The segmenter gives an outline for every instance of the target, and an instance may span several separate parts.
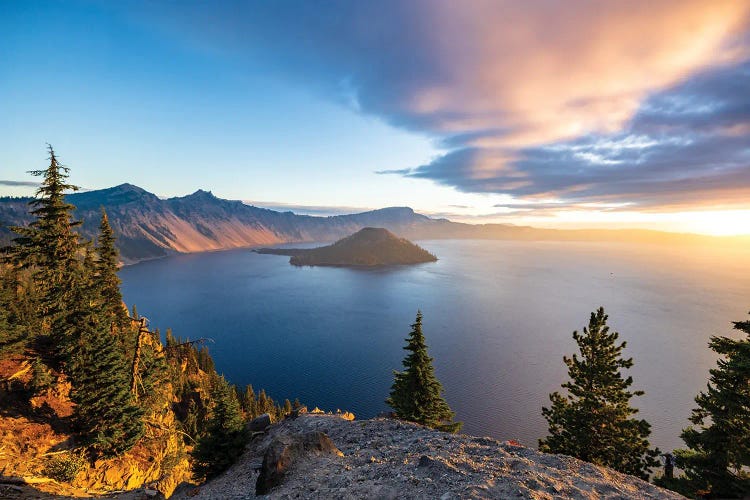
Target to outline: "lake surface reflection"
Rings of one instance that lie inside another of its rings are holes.
[[[384,411],[394,369],[401,369],[404,341],[418,308],[424,313],[424,330],[446,397],[467,433],[517,440],[534,447],[547,430],[540,410],[567,375],[561,356],[575,352],[571,332],[587,324],[590,312],[602,304],[610,317],[610,324],[628,344],[627,355],[635,357],[634,386],[647,394],[634,400],[652,426],[652,442],[665,450],[683,446],[678,434],[687,423],[695,394],[706,386],[708,370],[716,360],[706,344],[711,334],[732,335],[731,320],[745,320],[750,306],[750,252],[613,243],[531,242],[444,240],[418,242],[439,257],[439,262],[410,267],[369,270],[338,268],[300,268],[289,265],[286,257],[257,254],[244,250],[178,256],[128,267],[121,271],[124,299],[163,331],[170,326],[179,337],[213,337],[210,348],[219,370],[234,384],[262,387],[275,399],[299,397],[303,402],[329,410],[347,409],[363,419]]]

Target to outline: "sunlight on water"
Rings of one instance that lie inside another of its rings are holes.
[[[383,402],[392,381],[392,369],[400,369],[403,341],[418,308],[423,311],[426,337],[447,397],[466,433],[516,439],[533,447],[546,430],[540,410],[567,375],[561,357],[574,351],[571,333],[587,324],[589,313],[602,304],[610,317],[610,324],[628,343],[627,355],[635,357],[634,386],[647,392],[635,402],[653,428],[652,442],[665,450],[681,446],[678,434],[686,424],[695,394],[705,386],[708,370],[716,360],[705,345],[712,334],[733,335],[730,321],[746,319],[750,306],[750,252],[632,244],[483,241],[424,241],[418,243],[439,257],[438,263],[380,270],[357,270],[338,268],[297,268],[289,265],[286,257],[256,254],[246,250],[181,256],[127,267],[122,272],[124,298],[161,329],[172,327],[176,335],[193,338],[210,336],[217,369],[237,384],[251,383],[278,399],[299,397],[303,402],[330,410],[347,409],[365,419],[387,409]]]

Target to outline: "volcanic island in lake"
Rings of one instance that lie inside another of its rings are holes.
[[[290,264],[297,266],[342,266],[367,267],[414,264],[438,261],[437,257],[421,247],[382,228],[365,227],[359,231],[330,245],[311,249],[281,248],[262,248],[254,251],[263,254],[286,255],[290,256]]]

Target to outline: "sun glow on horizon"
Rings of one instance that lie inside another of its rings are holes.
[[[526,215],[522,213],[487,215],[481,216],[457,215],[448,218],[456,222],[513,224],[552,229],[641,229],[680,233],[691,233],[712,236],[750,236],[750,209],[733,209],[731,210],[702,210],[673,212],[607,211],[573,210],[562,210],[548,213],[544,215]]]

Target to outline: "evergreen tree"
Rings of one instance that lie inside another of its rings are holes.
[[[71,380],[71,399],[75,404],[73,416],[75,427],[82,440],[95,455],[114,456],[129,450],[143,434],[143,411],[134,403],[130,388],[129,367],[121,343],[110,331],[108,319],[103,311],[98,285],[93,272],[93,259],[89,250],[74,290],[72,302],[75,306],[66,316],[66,368]]]
[[[49,145],[50,165],[46,170],[30,171],[32,175],[44,177],[35,199],[30,202],[32,208],[30,213],[37,218],[27,227],[12,227],[13,231],[19,235],[14,241],[15,245],[8,250],[9,258],[14,265],[21,267],[30,267],[40,296],[39,312],[50,330],[53,342],[59,340],[61,326],[59,322],[60,318],[70,307],[75,284],[74,270],[79,267],[79,243],[78,234],[72,229],[81,223],[72,221],[72,212],[75,207],[65,201],[65,192],[78,190],[76,186],[67,183],[69,169],[59,164],[53,149]]]
[[[412,329],[404,349],[410,352],[403,361],[405,372],[394,372],[395,379],[386,403],[393,408],[399,418],[449,432],[459,432],[462,423],[452,421],[455,415],[451,410],[448,404],[442,396],[442,387],[435,375],[432,363],[433,359],[428,354],[425,338],[422,332],[422,314],[418,310],[415,323],[411,325]]]
[[[165,345],[167,348],[171,348],[177,345],[178,343],[174,336],[172,331],[171,328],[167,328],[165,334]]]
[[[38,322],[31,287],[22,285],[18,270],[9,266],[0,268],[0,354],[20,352],[26,348],[30,336],[41,327]]]
[[[193,471],[197,479],[203,480],[215,477],[232,465],[242,453],[248,441],[248,435],[246,431],[235,389],[222,377],[218,377],[212,396],[215,403],[208,425],[207,435],[201,438],[193,452],[193,456],[195,460]]]
[[[734,322],[734,328],[744,333],[746,337],[738,340],[725,337],[712,336],[708,346],[723,358],[717,360],[717,367],[710,370],[710,381],[705,392],[699,393],[695,400],[698,405],[689,420],[695,425],[684,430],[681,435],[689,450],[677,450],[677,466],[684,470],[686,476],[682,480],[687,483],[688,490],[694,493],[699,491],[707,492],[710,497],[731,498],[747,498],[750,494],[750,399],[750,321]]]
[[[118,252],[115,244],[116,240],[105,210],[102,206],[97,250],[98,256],[96,263],[96,270],[99,290],[101,294],[102,305],[106,312],[112,319],[113,325],[123,328],[129,326],[131,321],[124,306],[120,287],[121,281],[118,276],[119,262]]]
[[[249,419],[254,418],[260,414],[258,411],[257,404],[256,396],[254,392],[253,387],[251,384],[246,385],[244,393],[241,399],[242,407],[246,414]]]
[[[197,354],[197,363],[199,368],[206,373],[210,373],[215,371],[215,367],[214,362],[206,346],[203,346],[198,349]]]
[[[627,343],[617,343],[619,333],[610,331],[606,323],[608,318],[601,306],[596,312],[591,314],[588,328],[584,328],[583,333],[573,332],[573,337],[579,347],[581,358],[574,354],[571,358],[563,357],[571,380],[561,385],[568,393],[564,396],[557,392],[550,394],[551,408],[543,408],[542,412],[549,425],[549,436],[539,441],[540,451],[570,455],[595,464],[610,467],[621,472],[647,479],[651,468],[658,464],[659,450],[649,448],[650,425],[644,420],[630,418],[639,411],[630,406],[630,398],[642,395],[644,391],[629,391],[633,377],[623,378],[621,371],[634,365],[632,358],[624,359],[620,356]]]
[[[259,393],[256,406],[256,410],[259,415],[266,413],[270,413],[269,410],[269,406],[273,407],[273,402],[267,395],[264,389],[261,389]]]

